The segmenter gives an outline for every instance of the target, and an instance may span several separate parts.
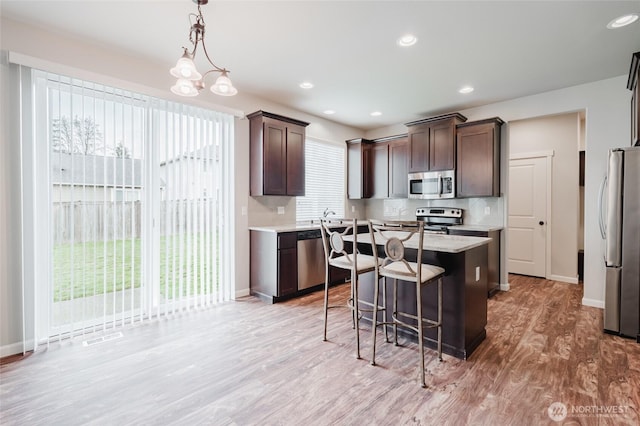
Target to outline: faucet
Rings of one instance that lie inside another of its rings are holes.
[[[329,215],[333,215],[337,214],[335,212],[331,210],[330,211],[328,207],[324,209],[323,216],[325,218],[329,216]]]

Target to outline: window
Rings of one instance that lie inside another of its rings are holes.
[[[336,216],[341,217],[345,215],[345,147],[334,143],[322,142],[308,138],[305,142],[305,197],[297,197],[296,208],[296,220],[301,221],[318,219],[326,209],[335,212]]]

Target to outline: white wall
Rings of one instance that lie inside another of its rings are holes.
[[[18,178],[20,173],[20,159],[19,144],[11,142],[17,140],[16,128],[8,118],[16,112],[16,98],[17,94],[15,88],[10,85],[10,75],[6,54],[0,51],[0,91],[1,95],[0,102],[0,357],[21,351],[22,330],[19,326],[22,314],[21,293],[21,218],[19,209],[20,203],[20,187]]]
[[[588,154],[586,158],[585,194],[585,268],[583,305],[603,307],[605,270],[603,262],[603,243],[599,234],[597,203],[599,185],[606,172],[606,163],[607,153],[610,148],[630,145],[630,113],[629,109],[631,92],[626,89],[627,75],[613,78],[478,107],[459,111],[471,121],[497,116],[501,117],[507,124],[503,126],[501,137],[503,142],[501,186],[503,193],[506,187],[504,171],[508,154],[508,122],[535,117],[585,110],[585,144]],[[399,124],[367,132],[366,137],[373,138],[406,132],[404,124]],[[503,276],[501,282],[505,282],[507,277]]]
[[[551,217],[547,218],[550,234],[550,265],[547,265],[547,278],[577,283],[577,259],[579,223],[577,219],[579,215],[579,166],[578,162],[579,130],[580,122],[579,113],[569,113],[522,120],[517,120],[509,122],[509,145],[510,155],[553,150],[551,180]]]

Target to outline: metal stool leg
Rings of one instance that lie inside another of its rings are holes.
[[[375,283],[374,288],[373,311],[372,314],[372,350],[371,365],[376,365],[375,361],[376,339],[377,323],[379,296],[379,287],[377,284],[379,281],[379,277],[376,271],[374,282]]]
[[[397,290],[397,279],[393,279],[393,312],[392,317],[397,318],[398,313]],[[397,335],[398,325],[396,321],[394,319],[393,329],[394,327],[394,345],[398,347],[398,340]],[[386,282],[386,276],[385,278],[385,284]]]
[[[424,368],[424,352],[423,329],[422,310],[421,287],[421,283],[417,281],[416,286],[417,323],[418,335],[419,358],[420,373],[421,387],[426,388]]]
[[[352,279],[353,293],[353,309],[355,325],[356,341],[356,358],[361,359],[360,353],[359,340],[359,317],[358,294],[358,276],[356,272],[352,270],[352,276],[351,281]]]
[[[438,355],[439,361],[443,361],[442,354],[442,306],[443,302],[442,287],[442,278],[438,278],[438,325],[437,329],[438,337]]]
[[[382,284],[382,305],[384,308],[383,319],[384,323],[383,325],[385,337],[385,341],[386,343],[390,343],[389,337],[388,334],[388,322],[389,324],[388,315],[388,311],[386,307],[386,279],[385,279]]]
[[[324,301],[324,322],[323,341],[327,341],[327,325],[328,311],[329,281],[329,277],[328,266],[326,266],[325,271],[325,278]]]
[[[350,298],[347,304],[347,305],[351,307],[352,311],[351,310],[352,322],[352,328],[355,329],[356,327],[357,316],[357,312],[353,309],[355,305],[354,302],[354,283],[353,272],[352,270],[350,281]]]

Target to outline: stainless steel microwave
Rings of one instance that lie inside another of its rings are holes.
[[[415,173],[408,174],[408,198],[417,199],[430,199],[455,198],[455,170],[440,171]]]

